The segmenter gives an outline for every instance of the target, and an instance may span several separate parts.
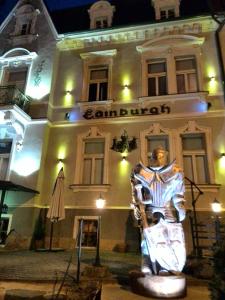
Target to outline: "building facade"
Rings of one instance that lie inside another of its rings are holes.
[[[65,194],[66,218],[57,224],[53,241],[66,248],[74,247],[80,220],[84,218],[84,237],[82,242],[84,247],[95,247],[98,222],[101,215],[101,247],[110,250],[125,245],[131,250],[138,250],[139,229],[130,206],[131,200],[130,174],[133,167],[141,160],[147,167],[154,148],[161,145],[168,151],[168,161],[175,159],[184,171],[186,187],[186,208],[192,211],[199,189],[203,192],[196,202],[196,209],[199,220],[211,219],[211,202],[216,198],[225,205],[224,191],[225,187],[224,156],[225,144],[223,71],[218,52],[224,53],[224,30],[222,26],[219,36],[222,42],[218,44],[217,31],[220,26],[210,14],[202,10],[205,6],[204,1],[199,1],[198,7],[193,8],[196,16],[187,15],[190,1],[169,0],[165,1],[155,0],[153,1],[126,1],[122,4],[118,1],[98,1],[87,7],[51,14],[52,20],[58,32],[54,55],[47,48],[55,42],[52,34],[52,43],[47,42],[43,59],[49,58],[49,62],[54,62],[52,77],[48,79],[52,82],[49,100],[38,101],[35,97],[33,86],[27,90],[27,95],[37,100],[30,111],[37,113],[47,111],[47,120],[44,136],[40,139],[45,144],[38,153],[43,155],[39,159],[40,167],[34,186],[40,193],[35,199],[34,209],[48,208],[55,179],[59,170],[63,165],[65,176]],[[188,252],[192,247],[189,220],[184,223]],[[96,200],[100,197],[105,198],[105,206],[103,210],[96,209]],[[47,221],[46,242],[49,237],[49,222]],[[49,29],[52,23],[48,17]],[[29,146],[33,147],[33,142],[29,141]]]
[[[2,214],[1,231],[1,239],[0,244],[4,244],[6,235],[13,229],[20,235],[23,242],[23,247],[29,247],[30,241],[37,212],[39,208],[38,200],[33,193],[28,193],[23,191],[23,187],[27,187],[38,192],[40,184],[38,180],[43,144],[47,122],[48,97],[49,97],[52,74],[53,56],[56,43],[56,32],[44,3],[40,1],[31,2],[27,1],[19,1],[0,27],[0,171],[0,183],[1,196],[3,193],[3,186],[6,186],[6,190],[5,197],[0,199],[8,206],[7,214]],[[20,186],[16,192],[10,190],[10,182]]]

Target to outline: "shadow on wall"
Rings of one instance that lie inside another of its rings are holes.
[[[46,225],[46,209],[41,208],[39,211],[39,212],[36,219],[33,233],[30,246],[30,250],[35,250],[39,249],[44,248],[45,244]]]
[[[133,211],[134,210],[130,210],[127,218],[126,225],[125,239],[125,243],[127,246],[127,251],[139,253],[140,251],[140,229],[138,225],[138,223],[134,216]]]

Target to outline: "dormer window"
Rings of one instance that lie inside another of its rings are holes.
[[[108,1],[102,0],[100,0],[93,4],[89,10],[88,11],[90,18],[90,28],[93,29],[98,29],[111,27],[112,24],[113,14],[115,10],[115,7],[111,5]]]
[[[36,9],[30,4],[24,4],[20,6],[19,6],[15,14],[15,25],[14,30],[11,34],[11,40],[14,46],[15,45],[20,45],[18,44],[28,43],[37,38],[36,29],[36,23],[37,17],[40,12]]]
[[[98,29],[103,28],[107,28],[108,26],[107,18],[105,17],[101,18],[97,18],[96,21],[95,26],[96,30],[98,27]]]
[[[168,19],[181,16],[180,15],[180,10],[179,12],[180,5],[180,1],[182,0],[151,0],[152,2],[152,4],[155,10],[155,16],[156,20],[161,20]]]

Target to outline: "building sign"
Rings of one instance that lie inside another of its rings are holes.
[[[148,108],[132,108],[134,109],[128,108],[124,108],[108,110],[95,110],[91,108],[89,108],[84,112],[83,117],[88,120],[92,119],[109,118],[125,117],[138,116],[151,115],[170,114],[171,110],[170,106],[163,104],[164,105],[155,106]]]

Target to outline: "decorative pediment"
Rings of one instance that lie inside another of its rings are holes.
[[[160,123],[153,123],[149,128],[141,132],[142,136],[142,137],[150,135],[154,135],[169,134],[171,130],[170,130],[166,128],[162,127]]]
[[[168,36],[164,36],[152,39],[153,40],[148,41],[142,45],[136,47],[137,51],[141,53],[152,51],[164,50],[168,49],[179,48],[183,48],[193,46],[200,46],[204,43],[205,39],[206,38],[200,37],[198,37],[190,35],[166,35]]]
[[[179,133],[197,133],[206,132],[210,131],[210,128],[203,126],[198,125],[196,122],[197,121],[192,120],[194,121],[188,121],[188,122],[185,126],[180,128],[179,131]]]
[[[21,66],[21,64],[31,63],[31,61],[37,57],[37,53],[35,52],[31,52],[28,50],[24,48],[15,48],[8,51],[2,56],[0,56],[0,66],[10,66],[17,67]]]
[[[91,128],[83,135],[82,134],[82,138],[92,138],[105,137],[105,135],[102,131],[101,133],[98,128],[94,126],[93,127],[89,127]]]

